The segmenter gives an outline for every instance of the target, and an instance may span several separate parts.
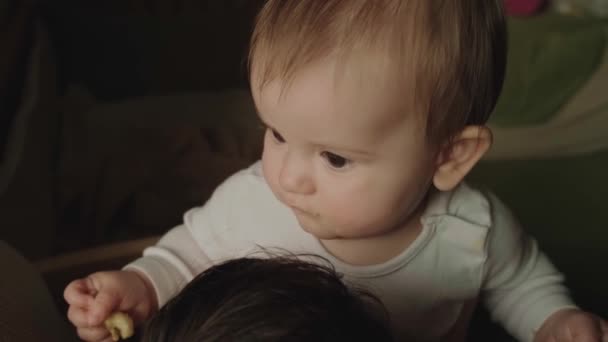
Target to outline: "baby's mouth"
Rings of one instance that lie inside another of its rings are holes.
[[[290,202],[285,199],[282,195],[277,195],[278,199],[285,205],[289,207],[296,215],[300,215],[304,216],[315,217],[315,218],[319,216],[315,211],[309,210],[306,207],[305,209],[298,205]]]

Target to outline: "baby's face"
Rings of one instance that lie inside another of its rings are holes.
[[[297,73],[294,79],[287,83],[277,80],[269,83],[260,90],[255,75],[252,79],[253,96],[261,119],[267,126],[262,160],[264,175],[273,192],[279,200],[291,208],[303,228],[320,239],[349,238],[361,238],[381,235],[405,223],[420,204],[430,186],[435,167],[435,155],[426,142],[422,117],[403,104],[406,90],[391,86],[363,71],[336,70],[336,62],[330,60],[317,63]]]

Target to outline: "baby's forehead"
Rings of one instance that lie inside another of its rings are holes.
[[[415,109],[406,86],[396,84],[396,80],[385,76],[384,72],[376,74],[371,71],[379,69],[357,67],[352,63],[343,64],[342,60],[333,58],[314,63],[300,70],[290,79],[275,79],[262,86],[253,78],[254,98],[262,119],[272,126],[277,125],[279,129],[284,125],[283,118],[291,116],[298,117],[306,117],[312,127],[321,122],[333,127],[336,135],[346,134],[345,140],[352,140],[352,135],[358,136],[365,140],[376,140],[387,133],[405,124],[418,127],[424,121]],[[316,131],[312,128],[308,131]]]
[[[254,98],[258,103],[261,96],[267,101],[287,103],[293,105],[304,105],[308,102],[322,103],[327,107],[333,107],[336,112],[348,112],[373,115],[372,119],[396,119],[390,116],[420,115],[421,111],[416,100],[417,91],[415,75],[399,68],[389,58],[365,51],[361,51],[347,56],[333,55],[310,63],[297,69],[290,75],[264,80],[253,64],[251,82]]]

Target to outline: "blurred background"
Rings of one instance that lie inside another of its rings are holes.
[[[262,143],[247,85],[246,54],[253,20],[262,0],[0,0],[0,240],[9,257],[2,258],[9,268],[0,279],[0,289],[18,287],[27,294],[30,282],[40,281],[63,316],[62,290],[68,280],[105,267],[120,267],[167,230],[180,223],[185,210],[203,203],[224,178],[259,158]],[[512,208],[526,228],[565,273],[577,303],[607,317],[608,203],[608,56],[605,49],[608,30],[608,0],[505,1],[509,15],[510,45],[507,75],[504,91],[491,121],[496,144],[468,181],[494,191]],[[497,333],[481,312],[472,338],[482,341]],[[25,281],[20,273],[35,272],[35,280]]]

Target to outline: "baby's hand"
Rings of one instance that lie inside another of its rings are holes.
[[[540,328],[535,337],[535,342],[608,342],[608,323],[604,320],[592,314],[576,309],[566,309],[557,312],[550,316]]]
[[[156,309],[156,298],[151,287],[141,275],[131,271],[112,271],[95,273],[85,278],[73,281],[65,289],[64,296],[69,305],[68,318],[74,325],[80,338],[85,341],[94,342],[111,341],[110,333],[103,322],[115,311],[127,312],[136,324],[145,321]]]

